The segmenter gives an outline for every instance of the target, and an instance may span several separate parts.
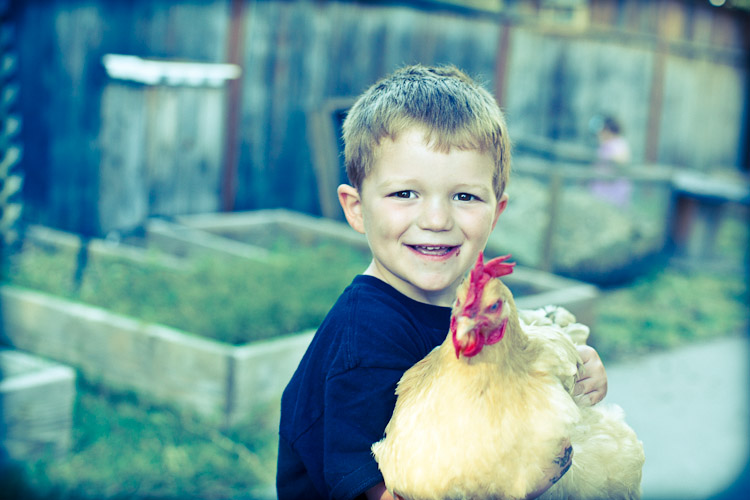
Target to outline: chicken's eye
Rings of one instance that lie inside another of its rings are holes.
[[[490,306],[490,311],[494,312],[495,311],[499,309],[502,304],[502,301],[498,301],[496,302]]]

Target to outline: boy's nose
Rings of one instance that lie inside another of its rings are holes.
[[[446,231],[452,229],[453,222],[450,207],[446,202],[439,200],[429,200],[424,203],[419,217],[418,224],[421,229],[436,231]]]

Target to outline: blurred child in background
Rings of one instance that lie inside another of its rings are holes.
[[[590,127],[597,137],[599,145],[597,149],[595,167],[598,172],[616,176],[622,173],[622,168],[631,162],[631,153],[629,145],[622,132],[622,128],[618,120],[612,116],[595,116],[590,123]],[[629,179],[624,177],[617,177],[610,179],[598,179],[592,183],[591,190],[594,195],[602,199],[624,208],[630,204],[632,193],[632,185]]]

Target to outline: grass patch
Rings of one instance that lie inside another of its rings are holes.
[[[202,336],[234,344],[240,344],[317,327],[340,293],[351,281],[352,277],[365,269],[369,260],[360,252],[342,245],[325,244],[310,248],[295,248],[266,263],[236,258],[198,258],[188,270],[180,271],[155,265],[143,265],[122,258],[96,256],[89,259],[80,280],[76,279],[77,257],[72,251],[57,248],[27,245],[23,252],[11,256],[5,276],[7,282],[100,307],[147,322],[159,323]]]
[[[747,256],[748,229],[746,215],[738,214],[725,220],[719,234],[714,258],[691,266],[674,265],[658,269],[626,285],[604,290],[597,307],[597,320],[592,332],[592,344],[605,361],[638,355],[654,350],[673,348],[691,342],[739,334],[747,334],[750,328]]]
[[[359,249],[318,240],[307,246],[280,236],[269,244],[278,257],[267,263],[231,258],[197,259],[186,272],[155,265],[142,265],[125,259],[99,256],[90,258],[79,283],[75,280],[78,256],[72,250],[30,244],[22,252],[11,256],[6,274],[10,283],[101,307],[148,322],[159,323],[235,345],[317,327],[338,296],[356,274],[362,272],[369,260]],[[592,343],[605,361],[640,354],[655,349],[670,348],[690,341],[748,331],[748,297],[746,267],[748,231],[745,215],[736,214],[726,220],[719,234],[717,251],[726,267],[694,268],[664,267],[619,287],[604,289],[598,304],[598,318],[592,334]]]
[[[736,275],[672,269],[665,269],[642,278],[627,287],[605,291],[599,303],[597,321],[592,333],[592,344],[605,361],[641,354],[654,350],[676,347],[689,342],[748,332],[748,292],[744,274]]]
[[[145,321],[169,325],[194,334],[237,344],[316,327],[354,275],[363,271],[370,260],[359,251],[327,242],[303,248],[285,241],[273,249],[279,256],[263,263],[233,258],[196,259],[185,271],[170,269],[153,262],[143,264],[116,257],[90,256],[81,276],[77,277],[78,254],[72,250],[49,245],[27,244],[21,252],[8,257],[2,281],[107,309]],[[71,454],[61,458],[47,456],[33,462],[14,464],[0,472],[0,497],[36,500],[80,499],[264,499],[272,497],[277,449],[278,407],[270,407],[228,430],[220,430],[194,414],[154,404],[145,397],[111,391],[80,380],[76,401]]]
[[[74,421],[74,450],[64,458],[49,457],[32,463],[18,464],[3,471],[0,478],[4,490],[0,497],[36,500],[79,499],[189,499],[264,498],[263,491],[273,486],[276,456],[277,412],[271,410],[243,423],[233,431],[220,432],[194,415],[151,404],[140,396],[109,392],[103,388],[79,382]]]

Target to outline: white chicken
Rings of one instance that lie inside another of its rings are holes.
[[[604,404],[589,406],[573,397],[573,387],[583,365],[569,334],[584,342],[589,330],[565,310],[557,308],[524,313],[521,322],[510,291],[498,278],[513,271],[505,256],[485,263],[481,254],[476,265],[458,292],[446,341],[404,374],[396,391],[398,399],[384,438],[372,447],[389,492],[406,500],[523,499],[537,488],[565,442],[571,442],[574,451],[571,469],[541,498],[564,499],[639,498],[644,454],[642,444],[628,425],[619,406]]]

